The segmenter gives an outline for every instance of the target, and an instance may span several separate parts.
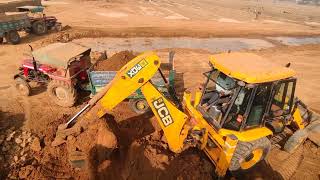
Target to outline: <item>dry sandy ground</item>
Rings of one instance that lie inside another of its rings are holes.
[[[193,177],[211,178],[208,168],[208,161],[204,158],[203,154],[195,154],[195,150],[188,151],[180,156],[175,157],[161,146],[148,144],[153,141],[145,141],[146,138],[153,139],[154,133],[149,136],[155,129],[147,123],[138,121],[138,119],[151,119],[153,118],[136,116],[126,110],[122,106],[114,111],[117,120],[125,122],[119,125],[125,127],[127,132],[139,133],[138,137],[143,138],[137,141],[130,141],[132,144],[129,149],[125,152],[126,158],[116,159],[117,164],[113,165],[111,169],[106,170],[112,174],[95,174],[95,176],[108,177],[119,177],[114,175],[117,168],[126,168],[125,172],[121,172],[121,176],[130,177],[129,179],[134,179],[141,176],[141,173],[146,173],[144,177],[148,179],[152,178],[172,176],[186,178],[190,174],[184,174],[185,171],[173,172],[169,168],[174,166],[183,167],[185,161],[191,161],[195,163],[190,166],[184,167],[185,169],[196,167],[204,168],[207,170],[194,170],[199,173]],[[48,99],[45,92],[45,88],[35,87],[33,95],[29,97],[19,97],[12,86],[12,77],[19,65],[19,61],[23,56],[22,52],[28,49],[23,45],[14,46],[8,45],[4,45],[4,51],[0,49],[1,61],[1,80],[2,84],[0,88],[1,94],[1,112],[5,112],[5,118],[1,122],[9,122],[10,126],[27,130],[39,135],[43,135],[47,128],[52,129],[52,122],[56,120],[64,114],[73,114],[82,107],[85,99],[78,103],[76,107],[72,108],[62,108],[55,105]],[[297,95],[304,101],[314,109],[319,110],[320,106],[319,101],[320,94],[315,87],[319,85],[320,81],[320,75],[318,70],[320,65],[317,61],[320,57],[320,45],[305,45],[307,46],[289,47],[283,46],[254,52],[270,59],[273,61],[282,65],[291,62],[293,67],[297,72],[297,76],[299,80]],[[319,152],[313,148],[304,148],[299,151],[297,155],[291,156],[284,152],[277,149],[273,150],[270,157],[269,164],[263,163],[242,176],[249,179],[257,177],[277,179],[293,177],[299,178],[308,172],[309,179],[316,179],[320,169],[318,156],[315,153]],[[183,78],[183,83],[178,83],[188,89],[196,88],[203,80],[202,72],[208,70],[208,57],[210,53],[203,51],[196,50],[176,49],[175,63],[178,76],[177,78]],[[93,174],[76,171],[71,171],[69,166],[63,166],[57,162],[54,167],[61,167],[66,174],[71,173],[69,176],[82,177],[89,177]],[[54,150],[59,150],[60,154],[53,154],[55,158],[64,158],[62,162],[67,163],[66,147],[64,146]],[[144,157],[143,161],[137,164],[132,168],[126,162],[137,161],[134,154],[142,154],[136,157]],[[160,50],[158,53],[165,63],[168,55],[168,50]],[[80,137],[86,140],[91,138],[89,145],[93,142],[95,135],[91,133]],[[43,45],[42,39],[32,43],[37,48]],[[298,165],[292,167],[285,163],[287,161]],[[163,162],[163,155],[168,156],[170,160]],[[46,146],[43,151],[52,152],[54,151]],[[162,163],[168,164],[170,161],[169,166],[163,166]],[[137,122],[132,125],[128,122]],[[45,169],[48,165],[45,161]],[[197,156],[202,157],[200,161]],[[146,144],[141,142],[149,142]],[[92,153],[89,149],[88,153]],[[286,167],[290,167],[288,171]]]
[[[199,1],[179,0],[152,0],[151,2],[144,0],[112,0],[107,2],[95,1],[82,1],[58,0],[42,2],[48,7],[45,13],[57,16],[62,23],[79,28],[93,28],[97,30],[102,30],[111,34],[116,34],[122,36],[128,35],[135,36],[139,35],[144,36],[148,35],[153,36],[195,36],[199,37],[216,36],[239,36],[243,35],[248,36],[271,35],[305,35],[320,34],[320,11],[319,7],[313,6],[303,6],[292,3],[284,2],[275,3],[271,0],[265,1],[238,1],[228,0],[220,1],[203,0]],[[255,20],[255,12],[261,12],[259,18]]]

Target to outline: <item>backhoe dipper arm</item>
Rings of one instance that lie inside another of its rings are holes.
[[[153,52],[146,52],[136,57],[120,69],[113,80],[89,102],[90,110],[85,114],[84,118],[88,120],[93,119],[100,118],[113,109],[117,105],[128,97],[138,89],[141,88],[142,92],[153,112],[157,118],[158,122],[163,130],[167,140],[170,149],[174,152],[180,152],[183,147],[183,143],[189,131],[184,126],[188,116],[182,112],[164,97],[153,85],[150,80],[160,67],[160,58]]]

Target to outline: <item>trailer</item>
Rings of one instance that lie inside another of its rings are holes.
[[[21,39],[19,33],[17,32],[22,31],[24,31],[30,28],[31,26],[30,20],[26,13],[22,12],[12,12],[8,13],[1,13],[0,16],[0,43],[2,43],[4,39],[5,38],[7,42],[9,42],[12,44],[16,44],[20,43]]]

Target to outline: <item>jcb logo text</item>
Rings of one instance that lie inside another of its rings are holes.
[[[153,105],[156,110],[157,110],[157,114],[158,114],[160,118],[163,123],[164,126],[166,127],[173,123],[173,120],[171,115],[170,114],[170,113],[163,100],[163,98],[160,98],[158,99],[154,101],[153,100]]]
[[[127,75],[131,78],[133,77],[142,69],[148,64],[146,60],[142,59],[144,60],[141,61],[133,67],[127,72]]]

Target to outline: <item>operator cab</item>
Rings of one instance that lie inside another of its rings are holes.
[[[289,69],[283,77],[286,77],[282,79],[277,72],[277,79],[272,79],[272,72],[268,71],[266,72],[262,71],[258,73],[263,76],[258,77],[254,72],[250,74],[248,70],[241,72],[241,69],[246,69],[246,65],[238,66],[243,68],[227,70],[221,64],[227,62],[221,61],[223,63],[218,62],[214,62],[211,71],[204,73],[206,78],[206,82],[203,87],[201,99],[197,108],[202,114],[206,121],[217,129],[223,128],[229,130],[240,131],[252,128],[264,126],[271,127],[274,121],[280,121],[284,124],[286,120],[285,118],[292,112],[295,87],[296,83],[296,79],[291,76],[291,71],[289,68],[281,67],[282,71]],[[263,73],[270,75],[270,77],[266,78]],[[259,56],[254,55],[253,58],[258,58],[259,62]],[[238,73],[231,73],[236,71],[234,70],[238,70]],[[254,74],[255,78],[251,78]]]

